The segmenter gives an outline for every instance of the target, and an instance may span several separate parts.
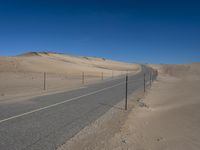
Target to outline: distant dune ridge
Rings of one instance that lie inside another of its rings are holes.
[[[136,71],[140,68],[139,65],[120,62],[105,59],[101,58],[89,57],[83,57],[71,56],[63,54],[52,53],[46,52],[30,52],[14,57],[0,57],[0,71],[5,71],[9,72],[16,71],[20,71],[25,72],[23,71],[34,72],[45,72],[43,71],[54,73],[64,73],[68,72],[75,73],[79,71],[93,72],[94,73],[99,71],[100,72],[105,72],[105,74],[110,74],[110,70],[122,71],[126,71],[128,70],[132,71]]]
[[[45,92],[58,91],[62,90],[66,90],[77,87],[80,87],[82,83],[82,75],[84,71],[85,80],[84,83],[87,84],[102,80],[102,73],[103,75],[103,79],[114,77],[128,73],[135,73],[141,70],[140,65],[114,61],[102,58],[90,57],[72,56],[58,53],[46,52],[30,52],[12,57],[0,57],[0,94],[0,100],[8,97],[17,95],[21,96],[34,93],[37,95],[42,92],[43,93],[44,72],[46,72],[47,82],[46,80],[47,87]]]

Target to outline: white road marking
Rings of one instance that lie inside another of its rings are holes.
[[[121,83],[108,87],[92,92],[76,97],[60,102],[47,106],[40,108],[24,113],[17,115],[1,120],[0,119],[0,123],[1,123],[17,118],[27,115],[43,110],[53,107],[60,105],[64,103],[79,99],[84,97],[92,95],[106,90],[109,89],[116,87],[123,84],[125,82],[121,82]]]
[[[51,95],[60,93],[69,92],[81,89],[87,88],[89,86],[81,86],[81,87],[69,89],[70,90],[60,91],[55,91],[57,92],[52,91],[51,93],[45,92],[40,95],[38,95],[38,97],[41,96],[46,96],[50,94],[51,94]],[[32,96],[30,95],[23,95],[25,96],[20,98],[22,99],[13,100],[9,99],[5,99],[0,101],[0,105],[2,103],[10,103],[14,101],[14,102],[22,100],[25,100],[26,96]],[[32,97],[27,98],[29,99]]]

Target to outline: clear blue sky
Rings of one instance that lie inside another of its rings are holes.
[[[157,0],[134,0],[97,0],[87,1],[83,0],[79,1],[73,0],[69,1],[65,0],[0,0],[0,56],[10,56],[29,51],[52,51],[75,55],[93,56],[125,61],[131,62],[150,63],[187,63],[200,61],[200,2],[192,0],[185,1],[183,0]]]

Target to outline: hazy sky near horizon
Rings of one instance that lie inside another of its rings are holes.
[[[50,51],[76,55],[93,56],[130,62],[147,63],[188,63],[200,61],[200,2],[193,0],[188,1],[170,0],[93,0],[89,1],[65,0],[0,0],[0,56],[11,56],[30,51]]]

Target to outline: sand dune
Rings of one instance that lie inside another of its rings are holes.
[[[112,145],[115,145],[113,149],[121,148],[126,149],[132,148],[137,149],[142,149],[146,150],[149,149],[158,150],[162,149],[179,150],[177,149],[186,150],[190,149],[192,150],[196,150],[200,149],[200,128],[199,130],[200,122],[199,118],[200,108],[199,110],[200,102],[200,95],[199,91],[200,87],[200,80],[199,71],[200,65],[197,63],[193,64],[185,65],[174,65],[160,66],[163,74],[159,76],[158,81],[154,83],[153,88],[147,96],[143,100],[149,108],[139,108],[136,112],[132,112],[123,127],[122,133],[126,140],[126,143],[122,146],[112,142],[123,135],[117,135],[111,141]]]
[[[82,72],[84,72],[85,76],[85,83],[90,83],[101,80],[102,72],[104,79],[109,78],[113,76],[117,76],[128,73],[135,73],[140,70],[140,66],[136,64],[132,64],[114,61],[101,58],[89,57],[83,57],[71,56],[62,54],[42,52],[30,52],[18,56],[12,57],[0,57],[0,94],[0,100],[15,97],[16,95],[21,96],[29,94],[37,93],[36,95],[40,93],[44,93],[43,88],[43,75],[45,71],[47,74],[47,88],[46,92],[66,90],[81,86]]]
[[[199,76],[200,74],[200,63],[193,63],[191,64],[175,65],[165,65],[167,64],[159,65],[151,65],[149,66],[158,70],[160,74],[165,75],[169,75],[179,77],[197,76]]]
[[[200,150],[200,130],[199,128],[200,124],[199,115],[200,111],[199,110],[200,102],[199,98],[200,80],[183,79],[171,77],[160,77],[158,82],[153,85],[153,89],[143,101],[149,108],[143,107],[132,111],[122,129],[121,133],[117,134],[109,141],[107,146],[111,149],[136,149],[150,150],[148,149],[157,150],[189,150]],[[124,137],[125,141],[124,143],[120,142],[120,137]]]
[[[126,63],[108,60],[99,58],[89,57],[83,57],[67,56],[69,55],[50,53],[42,52],[40,53],[32,52],[26,54],[15,57],[0,57],[0,71],[3,72],[44,72],[44,71],[52,73],[57,73],[78,72],[82,71],[94,73],[99,71],[100,72],[105,72],[105,74],[111,74],[111,70],[115,70],[117,74],[118,72],[130,70],[131,71],[136,71],[139,69],[139,65],[130,64]]]

